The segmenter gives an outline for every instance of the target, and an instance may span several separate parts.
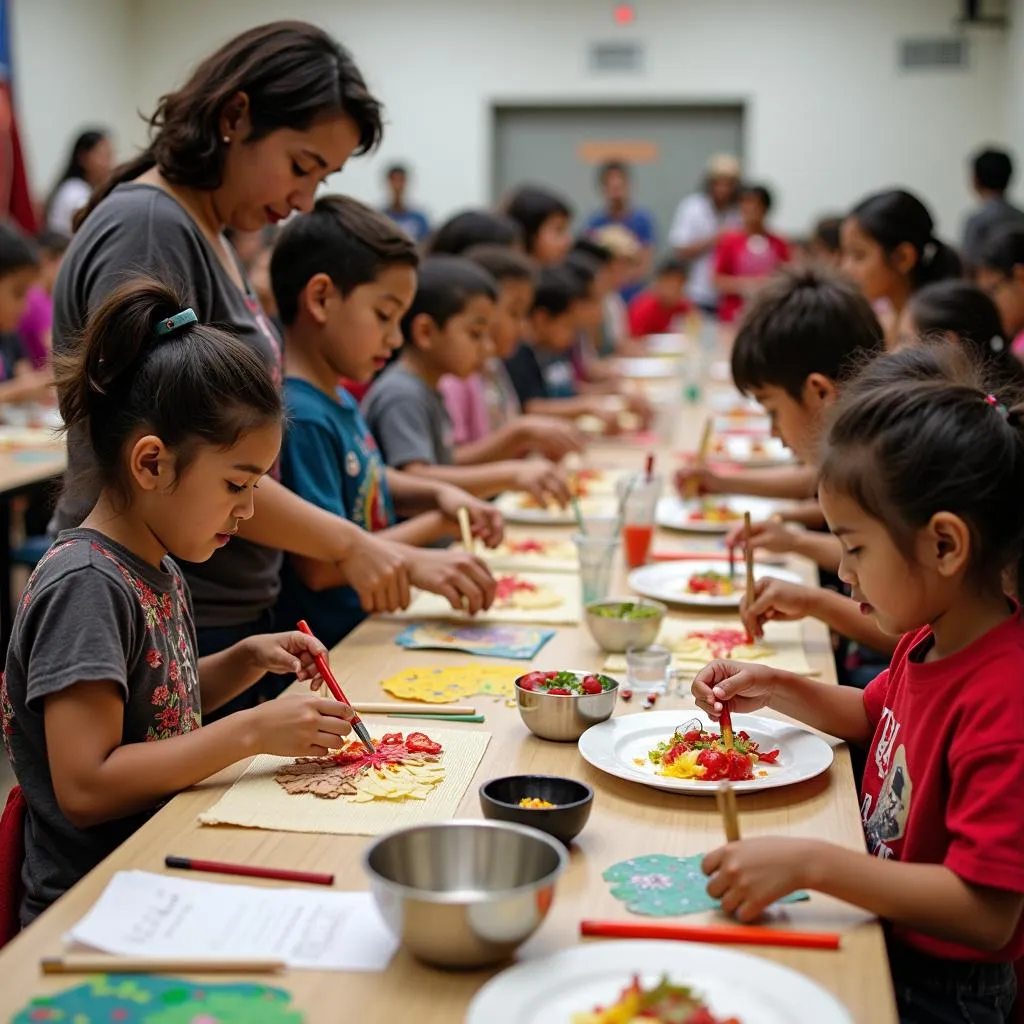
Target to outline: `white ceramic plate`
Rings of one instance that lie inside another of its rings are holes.
[[[750,468],[792,464],[794,460],[793,453],[776,437],[756,438],[740,435],[725,435],[717,440],[709,452],[709,460],[726,459]]]
[[[738,608],[745,585],[745,570],[742,557],[738,556],[736,563],[736,587],[733,594],[726,596],[717,596],[704,593],[689,593],[688,586],[691,576],[710,571],[728,573],[728,561],[724,559],[701,561],[684,561],[656,563],[633,570],[627,578],[627,586],[639,595],[663,602],[718,609]],[[790,571],[772,566],[765,566],[755,562],[754,569],[755,582],[767,577],[777,578],[791,583],[802,583],[801,577]]]
[[[685,335],[681,333],[648,334],[644,339],[644,345],[648,354],[652,356],[680,356],[685,353],[687,344]]]
[[[648,752],[659,743],[668,739],[678,727],[695,721],[717,732],[719,727],[698,710],[680,710],[649,712],[613,718],[589,729],[581,736],[578,744],[581,755],[594,767],[616,777],[666,791],[713,797],[718,784],[699,780],[672,778],[658,775],[655,766],[648,759]],[[731,787],[738,793],[758,791],[790,785],[815,777],[832,765],[833,753],[831,746],[821,737],[794,723],[759,716],[733,715],[734,732],[745,730],[764,752],[777,748],[781,751],[776,765],[763,766],[766,775],[749,780],[733,782]]]
[[[607,941],[586,943],[545,958],[521,963],[497,975],[476,994],[468,1009],[464,1024],[571,1024],[573,1016],[613,1002],[636,974],[646,983],[656,983],[666,972],[674,983],[691,984],[707,1001],[712,1013],[721,1018],[735,1017],[745,1024],[852,1024],[853,1018],[837,999],[806,977],[767,959],[712,946],[670,941]]]
[[[546,509],[534,507],[522,507],[521,502],[524,495],[519,493],[506,492],[493,502],[507,522],[534,525],[576,525],[576,519],[571,505],[562,510],[556,504]],[[614,517],[617,510],[614,498],[610,497],[581,498],[579,504],[583,516]]]
[[[681,364],[678,359],[660,356],[648,357],[626,357],[618,360],[617,367],[622,376],[629,378],[667,378],[677,376],[681,373]]]
[[[712,495],[695,499],[684,499],[676,495],[668,495],[659,500],[656,513],[657,525],[670,529],[695,533],[727,533],[742,521],[743,513],[749,511],[754,522],[766,521],[779,510],[776,503],[763,498],[735,495]],[[707,505],[724,506],[735,515],[736,519],[721,521],[691,520],[690,515]]]

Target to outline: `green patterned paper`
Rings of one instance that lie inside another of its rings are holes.
[[[625,903],[628,911],[636,915],[662,917],[680,916],[718,908],[721,904],[706,893],[707,878],[701,870],[702,854],[684,858],[666,855],[649,855],[635,858],[615,864],[603,873],[604,880],[613,884],[610,891],[612,896]],[[779,903],[795,902],[810,899],[807,893],[797,892],[784,897]]]
[[[157,975],[100,975],[55,995],[36,998],[10,1020],[10,1024],[303,1024],[305,1015],[291,1006],[291,995],[283,990],[250,983],[208,984]]]

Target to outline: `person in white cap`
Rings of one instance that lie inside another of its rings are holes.
[[[706,314],[717,316],[719,297],[714,285],[714,254],[716,246],[723,232],[736,228],[740,223],[737,205],[741,165],[735,156],[720,154],[712,157],[708,164],[704,189],[685,197],[677,208],[667,237],[677,256],[690,264],[688,293],[692,301]]]

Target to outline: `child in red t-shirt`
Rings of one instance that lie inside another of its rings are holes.
[[[686,264],[674,257],[668,257],[658,265],[651,285],[632,299],[628,306],[628,317],[630,333],[633,338],[641,338],[648,335],[665,333],[669,331],[675,319],[690,312],[691,306],[683,294],[687,279]]]
[[[1024,957],[1024,631],[1020,608],[1004,596],[1003,572],[1022,558],[1024,531],[1019,499],[1024,490],[1024,406],[1009,411],[955,366],[956,352],[912,349],[878,358],[843,392],[820,466],[820,500],[826,520],[844,547],[839,574],[883,631],[902,636],[890,665],[864,691],[827,685],[762,666],[716,661],[704,668],[692,684],[697,704],[717,720],[726,704],[734,714],[769,706],[824,732],[869,747],[860,805],[870,855],[820,840],[768,837],[728,844],[705,857],[709,894],[747,923],[778,898],[800,888],[815,889],[875,913],[889,925],[889,951],[901,1019],[925,1022],[1007,1021],[1015,997],[1014,962]]]
[[[740,212],[743,222],[742,229],[724,234],[719,241],[715,253],[715,286],[720,293],[719,316],[723,322],[733,322],[739,318],[746,298],[758,290],[764,282],[781,266],[791,261],[790,245],[782,238],[770,232],[764,224],[772,205],[772,194],[763,185],[748,185],[741,191]]]

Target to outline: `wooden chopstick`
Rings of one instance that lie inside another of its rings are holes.
[[[710,444],[713,421],[709,416],[705,420],[695,462],[695,468],[699,471],[705,468],[708,449]],[[692,499],[696,499],[699,495],[699,485],[698,478],[695,474],[688,482],[688,491],[687,496]]]
[[[457,511],[457,515],[463,547],[468,553],[473,554],[475,549],[469,517],[468,509],[464,506],[460,506]]]
[[[747,607],[751,605],[755,598],[754,560],[753,547],[751,542],[752,532],[751,515],[747,510],[744,514],[744,528],[743,526],[745,556],[746,578],[745,588]],[[753,638],[748,631],[747,639],[749,644],[753,642]]]
[[[85,954],[43,958],[40,962],[40,970],[44,975],[105,973],[118,974],[124,973],[189,974],[252,974],[275,973],[285,970],[285,961],[269,959],[204,959],[86,955]]]
[[[414,702],[367,702],[352,704],[354,710],[361,714],[381,714],[385,715],[400,714],[451,715],[473,715],[477,713],[475,705],[418,703]]]
[[[736,842],[740,840],[740,834],[738,814],[738,808],[735,791],[728,782],[722,782],[716,790],[716,801],[723,820],[727,842]]]

